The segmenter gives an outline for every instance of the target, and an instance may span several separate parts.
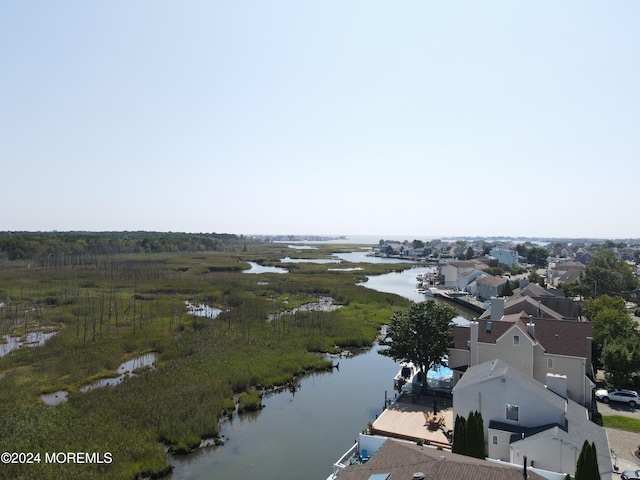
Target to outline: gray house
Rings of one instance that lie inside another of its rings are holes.
[[[476,283],[477,287],[477,295],[479,300],[487,300],[493,297],[499,297],[506,285],[508,280],[504,277],[498,276],[485,275],[477,279]]]
[[[479,411],[483,418],[488,457],[516,464],[522,464],[525,454],[529,464],[534,467],[558,473],[574,475],[577,460],[585,440],[596,444],[600,474],[603,480],[611,480],[613,471],[607,435],[605,429],[590,421],[585,408],[567,398],[565,377],[548,374],[546,386],[501,360],[496,359],[470,367],[453,389],[453,400],[454,416],[459,415],[465,417],[472,411]]]

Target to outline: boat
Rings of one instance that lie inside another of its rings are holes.
[[[412,362],[403,362],[400,364],[401,368],[394,378],[394,387],[396,390],[401,391],[403,386],[408,383],[412,382],[414,378],[419,372],[419,368],[415,366]]]

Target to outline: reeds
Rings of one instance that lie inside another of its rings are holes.
[[[291,383],[298,374],[331,367],[331,362],[310,354],[371,345],[381,327],[389,318],[394,307],[407,305],[405,299],[356,286],[363,272],[328,273],[326,265],[300,264],[293,274],[281,275],[245,275],[236,267],[260,255],[264,262],[277,262],[281,252],[269,244],[260,249],[253,245],[245,257],[235,253],[100,255],[38,267],[22,261],[4,262],[0,275],[0,333],[18,333],[50,325],[59,332],[40,348],[23,348],[0,359],[0,451],[76,451],[113,453],[112,464],[58,465],[3,465],[3,471],[11,478],[132,478],[144,472],[153,476],[167,470],[164,448],[183,454],[198,446],[201,439],[217,436],[219,419],[233,413],[237,394],[241,411],[260,407],[260,390]],[[96,378],[112,375],[121,362],[152,350],[159,357],[154,367],[124,381],[120,385],[79,393],[79,388]],[[283,312],[317,300],[318,296],[331,296],[343,307],[338,310],[302,312],[267,321],[270,314]],[[186,315],[185,301],[210,304],[224,311],[216,319]],[[70,391],[68,402],[50,408],[37,399],[40,394],[59,390]],[[388,271],[388,266],[371,265],[371,273]]]

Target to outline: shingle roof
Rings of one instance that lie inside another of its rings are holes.
[[[519,291],[513,296],[505,298],[504,309],[504,314],[517,313],[524,311],[528,314],[540,317],[549,318],[561,318],[573,320],[577,319],[581,314],[581,309],[579,304],[572,299],[562,296],[556,295],[536,284],[528,284],[526,287]],[[491,313],[489,308],[479,318],[485,318],[490,317]]]
[[[554,297],[555,295],[548,290],[544,288],[538,284],[534,283],[529,283],[517,293],[522,296],[543,297]]]
[[[514,467],[492,463],[485,460],[469,457],[435,449],[389,439],[380,448],[366,464],[350,466],[339,476],[339,480],[368,480],[371,475],[378,473],[391,473],[389,480],[400,480],[411,479],[413,474],[417,472],[423,472],[427,480],[466,480],[473,478],[499,480],[522,480],[522,470]],[[541,476],[529,470],[529,480],[544,480]]]
[[[524,442],[534,440],[545,440],[557,438],[566,443],[570,443],[576,446],[579,451],[582,447],[583,442],[586,440],[595,444],[598,457],[598,464],[601,473],[611,472],[611,459],[608,440],[606,430],[589,420],[585,408],[572,400],[568,399],[566,415],[567,423],[566,428],[555,426],[555,427],[526,434]],[[515,448],[521,440],[517,439],[512,446]]]
[[[587,341],[587,337],[593,337],[593,325],[589,322],[584,322],[564,320],[533,318],[534,327],[534,339],[550,354],[589,358],[589,351],[590,345]],[[518,322],[525,332],[529,316],[522,312],[518,315],[505,315],[502,320],[494,321],[486,319],[478,319],[478,342],[483,343],[493,343]],[[453,348],[460,349],[468,349],[467,343],[470,339],[470,327],[456,326],[453,330]],[[492,329],[488,332],[487,325],[490,321]]]
[[[503,277],[497,276],[486,275],[479,278],[477,281],[478,284],[490,286],[498,286],[507,284],[507,279]]]
[[[512,367],[505,362],[499,359],[495,359],[484,363],[470,367],[460,379],[453,388],[453,392],[459,391],[468,387],[482,383],[492,381],[501,378],[505,378],[518,384],[546,402],[560,409],[564,409],[565,400],[561,397],[547,388],[539,382],[531,377],[523,373],[516,368]]]

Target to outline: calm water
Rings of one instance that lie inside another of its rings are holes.
[[[248,270],[244,270],[243,273],[246,274],[250,274],[273,273],[284,274],[288,273],[288,269],[278,267],[270,266],[263,266],[258,264],[254,262],[246,262],[252,267]]]
[[[264,409],[258,413],[240,416],[222,426],[221,432],[228,440],[222,447],[208,447],[186,457],[173,458],[174,472],[170,479],[273,479],[326,479],[332,471],[332,465],[354,442],[359,433],[382,412],[386,390],[390,398],[394,396],[393,377],[400,367],[390,359],[377,354],[377,346],[365,353],[349,358],[333,359],[334,363],[339,362],[339,370],[307,376],[300,381],[300,389],[293,394],[287,391],[263,399]]]
[[[300,381],[300,389],[293,394],[287,391],[263,399],[264,409],[260,412],[242,416],[222,425],[221,432],[228,440],[222,447],[207,447],[189,456],[170,458],[174,468],[171,480],[238,479],[326,479],[332,471],[332,465],[354,442],[358,434],[383,411],[385,391],[390,399],[394,396],[393,379],[400,366],[389,358],[378,355],[379,346],[352,358],[333,359],[340,364],[339,370],[307,376]],[[417,285],[416,274],[425,272],[429,267],[424,266],[370,278],[365,286],[381,291],[395,293],[415,301],[425,301],[425,295],[415,292]],[[388,261],[395,261],[368,257],[364,251],[350,254],[336,254],[340,259],[356,263]],[[461,315],[472,319],[471,314],[461,311]]]

